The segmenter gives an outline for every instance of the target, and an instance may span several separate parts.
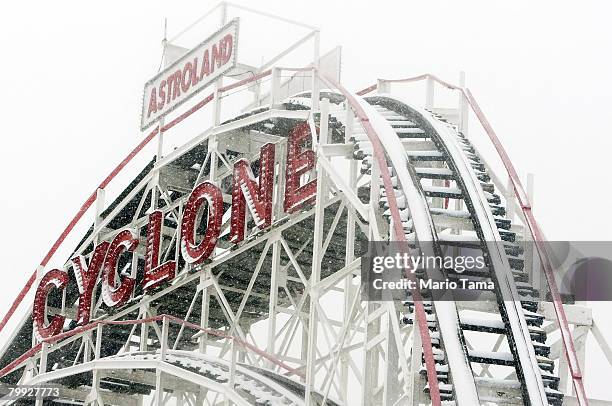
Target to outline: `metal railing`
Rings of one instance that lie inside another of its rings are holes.
[[[302,372],[289,366],[273,355],[266,352],[238,337],[228,334],[224,331],[206,328],[171,315],[166,314],[162,314],[153,317],[129,320],[98,320],[76,328],[72,330],[49,337],[42,341],[0,370],[0,377],[4,377],[17,369],[26,361],[35,354],[42,350],[43,345],[56,343],[64,339],[79,336],[84,336],[87,332],[97,329],[97,335],[101,336],[102,332],[102,327],[106,325],[141,325],[141,324],[162,322],[162,328],[167,331],[167,323],[172,322],[180,325],[185,328],[189,328],[194,329],[206,334],[233,341],[246,350],[248,350],[285,370],[290,375],[296,375],[303,378],[304,376]],[[157,337],[160,342],[162,359],[167,348],[167,333]],[[94,349],[94,354],[99,354],[101,344],[97,338],[96,346]],[[59,350],[61,347],[44,353],[44,357],[55,350]],[[40,371],[41,374],[47,371]],[[42,361],[44,365],[47,362]]]

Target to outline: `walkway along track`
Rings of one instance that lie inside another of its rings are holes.
[[[540,327],[544,318],[535,312],[537,305],[533,298],[538,295],[526,282],[528,275],[524,272],[520,245],[518,245],[509,220],[505,219],[500,197],[494,193],[494,188],[476,151],[467,139],[448,124],[440,121],[431,114],[389,97],[371,97],[367,99],[386,120],[401,141],[406,151],[411,184],[417,186],[419,198],[427,197],[427,214],[416,212],[397,173],[393,172],[397,199],[402,210],[402,224],[408,241],[421,243],[432,240],[436,251],[441,250],[441,244],[480,249],[488,260],[486,272],[468,276],[476,281],[493,280],[497,288],[494,293],[497,303],[497,319],[482,317],[461,318],[453,303],[444,302],[426,303],[429,327],[432,333],[443,399],[451,401],[457,399],[460,404],[477,403],[475,381],[464,376],[472,367],[463,361],[484,365],[505,365],[515,367],[518,379],[513,382],[521,385],[522,401],[526,404],[562,404],[562,395],[557,390],[559,380],[552,374],[553,362],[547,356],[551,349],[545,345],[546,335]],[[470,330],[484,334],[505,335],[511,352],[485,352],[466,348],[463,332]],[[355,159],[362,159],[362,172],[371,173],[372,162],[370,142],[358,132],[351,138],[355,143]],[[434,231],[445,229],[452,222],[461,225],[464,230],[476,232],[476,239],[469,234],[463,237],[453,234],[438,234]],[[434,224],[431,235],[423,236],[417,224],[424,217]],[[512,382],[496,381],[488,384],[499,389],[507,388]],[[449,348],[463,351],[464,357],[454,355],[449,357],[444,350]],[[448,209],[449,201],[465,205],[467,210]],[[437,198],[446,200],[445,207],[434,207]],[[384,192],[381,196],[384,209],[389,207]],[[453,331],[454,320],[459,320],[460,331]],[[413,313],[404,318],[406,323],[413,323]],[[513,278],[508,278],[507,269],[512,269]],[[443,186],[435,185],[441,181],[445,182]],[[412,309],[413,301],[407,305]]]

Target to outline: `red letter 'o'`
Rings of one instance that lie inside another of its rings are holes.
[[[198,264],[204,261],[212,252],[217,242],[218,237],[220,233],[223,211],[223,199],[221,190],[215,185],[209,181],[205,181],[197,186],[192,192],[186,204],[181,226],[182,233],[181,240],[181,253],[186,262],[192,264]],[[195,225],[198,212],[205,200],[208,204],[208,225],[203,240],[197,245],[195,241]]]

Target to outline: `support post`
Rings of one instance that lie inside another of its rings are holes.
[[[383,94],[390,93],[390,82],[380,79],[378,79],[377,82],[377,93],[379,94]]]
[[[280,68],[273,68],[272,71],[271,83],[270,104],[270,109],[273,109],[281,102],[279,93],[280,92],[281,72]]]
[[[309,283],[310,302],[309,311],[309,326],[307,346],[307,352],[305,406],[311,406],[316,404],[316,399],[313,395],[314,390],[316,365],[315,364],[317,353],[317,337],[318,317],[317,306],[316,304],[319,299],[319,291],[316,286],[320,280],[321,268],[323,235],[324,227],[324,210],[327,193],[323,169],[318,162],[316,167],[317,175],[317,184],[315,205],[313,251],[311,275]],[[329,102],[326,98],[321,105],[321,118],[319,140],[319,144],[324,143],[328,136],[329,106]]]
[[[467,101],[465,96],[463,92],[459,92],[459,131],[463,134],[467,136],[468,130],[468,125],[469,109]],[[465,71],[460,71],[459,78],[459,86],[464,89],[466,85],[465,75]]]
[[[434,105],[434,80],[429,76],[427,76],[426,83],[426,95],[425,108],[429,110],[432,110]]]
[[[345,254],[345,266],[351,263],[354,259],[355,229],[356,214],[354,209],[351,205],[347,205],[347,222]],[[352,274],[345,278],[343,284],[344,292],[343,315],[343,322],[345,326],[351,322],[350,317],[351,298],[353,293]],[[348,382],[349,360],[350,354],[343,352],[340,356],[340,385],[341,395],[343,399],[347,399],[348,393]],[[354,118],[353,113],[347,103],[346,107],[345,130],[345,143],[350,143],[350,138],[353,132]],[[352,159],[349,164],[349,186],[356,190],[358,165],[356,160]]]
[[[319,53],[320,41],[320,32],[317,30],[314,35],[314,54],[313,56],[314,70],[312,70],[312,78],[311,109],[314,111],[318,110],[319,106],[320,91],[319,86],[318,74],[320,67]]]
[[[363,368],[361,405],[366,406],[371,402],[375,392],[378,374],[378,349],[376,345],[371,347],[369,344],[380,332],[380,318],[371,315],[375,314],[381,303],[369,301],[365,303],[364,318],[364,326],[365,330],[363,344]],[[380,235],[377,231],[377,220],[374,214],[373,205],[379,200],[380,186],[380,171],[388,168],[380,168],[377,160],[373,160],[372,165],[370,195],[370,210],[369,214],[371,218],[368,228],[368,236],[370,241],[375,241],[380,239]]]
[[[416,320],[413,324],[412,337],[412,350],[410,367],[411,369],[410,374],[413,378],[410,387],[409,398],[408,405],[417,405],[421,403],[421,378],[420,373],[422,354],[422,344],[418,324]]]

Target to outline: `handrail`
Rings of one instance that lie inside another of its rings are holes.
[[[392,218],[393,228],[396,240],[406,245],[406,239],[403,231],[401,219],[390,175],[387,170],[383,170],[388,166],[382,144],[377,133],[371,124],[367,115],[354,97],[341,84],[330,78],[317,72],[319,78],[325,82],[329,86],[337,89],[343,95],[364,128],[369,139],[373,147],[373,154],[378,162]],[[415,314],[422,343],[432,404],[437,406],[441,404],[440,392],[430,335],[421,295],[417,289],[412,291],[415,307]],[[415,275],[407,267],[406,276],[410,279],[416,281]]]
[[[538,252],[551,293],[553,305],[561,334],[562,342],[578,403],[581,406],[587,406],[588,402],[578,359],[560,294],[558,290],[554,272],[548,252],[545,245],[546,239],[534,215],[526,193],[515,168],[500,140],[469,89],[448,83],[431,74],[426,74],[403,79],[380,79],[379,82],[388,83],[408,83],[430,79],[449,89],[459,91],[472,109],[496,150],[512,183],[513,189],[527,223],[529,230]],[[364,95],[376,89],[379,84],[375,84],[360,91],[356,94]]]
[[[51,344],[66,338],[95,329],[99,325],[136,325],[145,323],[162,321],[166,319],[180,325],[222,338],[232,340],[245,348],[250,350],[280,367],[284,369],[291,374],[299,376],[303,378],[302,372],[287,365],[274,356],[245,341],[240,338],[226,333],[220,330],[206,328],[171,315],[166,314],[162,314],[156,316],[142,319],[124,320],[98,320],[76,328],[72,330],[49,337],[45,339],[0,370],[0,378],[5,376],[11,373],[15,370],[26,360],[30,358],[41,349],[43,343]]]

